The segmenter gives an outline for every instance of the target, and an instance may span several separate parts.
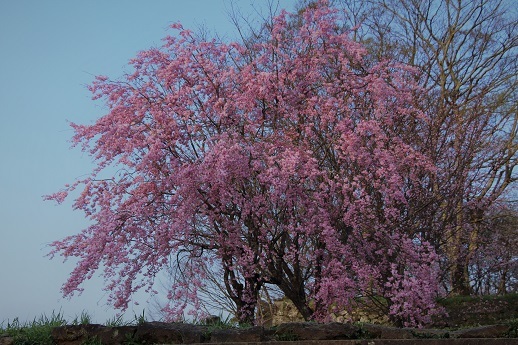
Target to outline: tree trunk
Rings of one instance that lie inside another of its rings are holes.
[[[296,291],[289,283],[287,284],[280,284],[279,287],[286,297],[291,301],[303,318],[307,321],[311,320],[314,312],[309,306],[307,302],[306,295],[304,289],[304,285],[301,283]]]
[[[465,260],[460,259],[455,262],[452,271],[452,277],[451,275],[452,283],[452,293],[455,295],[471,295],[471,287],[469,283],[468,268],[464,261]]]
[[[244,285],[238,281],[234,272],[229,268],[231,261],[227,256],[227,265],[224,269],[224,281],[227,292],[235,304],[236,306],[236,317],[240,325],[255,325],[255,313],[262,284],[259,280],[259,276],[254,276],[249,278],[245,278]]]
[[[255,325],[255,312],[257,304],[257,302],[248,303],[246,302],[241,301],[238,303],[236,303],[237,309],[237,314],[236,316],[238,320],[239,325],[244,326],[251,325]]]

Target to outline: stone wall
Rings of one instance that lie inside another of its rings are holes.
[[[290,322],[304,322],[303,318],[294,305],[289,299],[284,298],[282,299],[275,300],[271,303],[267,303],[263,301],[258,309],[257,318],[262,325],[266,327],[271,327]],[[332,321],[341,323],[350,322],[370,323],[390,326],[391,325],[387,316],[381,314],[372,308],[370,309],[363,307],[350,312],[344,310],[331,318]]]
[[[134,326],[109,327],[98,325],[74,325],[58,327],[52,330],[52,341],[58,345],[82,345],[86,343],[111,345],[128,344],[194,344],[207,343],[218,344],[225,343],[258,344],[269,341],[268,345],[283,344],[287,341],[295,342],[294,344],[324,344],[343,345],[347,344],[368,345],[397,344],[432,344],[457,345],[472,344],[505,345],[518,344],[518,338],[506,338],[512,331],[509,325],[493,325],[454,331],[435,329],[403,329],[379,325],[367,324],[363,325],[348,323],[329,323],[325,324],[309,323],[287,323],[271,328],[260,327],[223,329],[205,325],[196,325],[180,323],[149,322]],[[0,335],[0,345],[10,345],[14,344],[14,339]]]

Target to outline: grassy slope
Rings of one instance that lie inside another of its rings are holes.
[[[501,296],[486,296],[478,297],[464,296],[452,297],[441,300],[440,304],[445,307],[448,313],[448,317],[442,318],[434,323],[435,327],[461,328],[501,323],[518,322],[518,294],[509,294]]]

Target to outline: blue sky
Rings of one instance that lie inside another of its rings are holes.
[[[227,0],[155,0],[151,1],[107,0],[82,1],[78,0],[20,0],[14,1],[0,0],[0,145],[2,152],[0,167],[0,323],[18,317],[23,321],[60,310],[68,320],[87,310],[96,322],[103,322],[115,315],[114,311],[107,305],[101,279],[95,278],[85,284],[85,293],[70,300],[61,297],[60,288],[73,267],[73,262],[62,263],[61,257],[50,261],[46,256],[49,242],[78,232],[88,224],[82,213],[72,210],[70,201],[57,207],[53,202],[44,202],[41,196],[58,191],[63,185],[89,173],[92,168],[90,157],[77,149],[70,149],[68,141],[72,134],[67,121],[88,124],[104,114],[102,103],[93,102],[86,87],[96,75],[105,75],[116,78],[128,70],[127,63],[137,52],[160,44],[169,24],[180,21],[186,28],[195,29],[203,24],[210,31],[231,38],[236,32],[228,17],[231,2]],[[256,15],[256,8],[266,5],[266,0],[233,0],[234,5],[244,14]],[[136,296],[141,304],[127,311],[128,319],[146,309],[147,315],[146,295]],[[283,7],[292,9],[296,0],[280,0]]]

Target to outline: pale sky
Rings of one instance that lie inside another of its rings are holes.
[[[44,256],[49,252],[48,244],[53,241],[77,233],[88,224],[81,212],[72,210],[72,200],[58,206],[53,202],[44,202],[42,196],[58,191],[66,184],[89,173],[93,167],[89,156],[76,149],[71,149],[68,141],[73,134],[66,121],[88,124],[104,114],[102,103],[92,101],[86,86],[93,81],[94,75],[106,75],[115,79],[131,69],[126,64],[138,51],[162,44],[160,39],[168,34],[167,28],[171,23],[180,22],[186,27],[195,31],[201,25],[221,36],[235,37],[236,31],[229,19],[230,0],[155,0],[147,1],[125,0],[0,0],[0,144],[3,154],[0,164],[0,326],[18,316],[21,321],[61,311],[69,321],[85,310],[93,317],[93,321],[103,323],[117,313],[107,305],[101,279],[95,278],[84,285],[85,291],[80,297],[74,297],[70,300],[62,298],[60,289],[73,267],[73,262],[63,263],[61,257],[50,260]],[[244,14],[256,15],[267,4],[267,0],[233,0],[234,5]],[[133,319],[133,314],[150,313],[146,304],[147,296],[143,294],[137,297],[140,304],[129,309],[124,318]],[[292,10],[297,0],[280,0],[281,7]]]

